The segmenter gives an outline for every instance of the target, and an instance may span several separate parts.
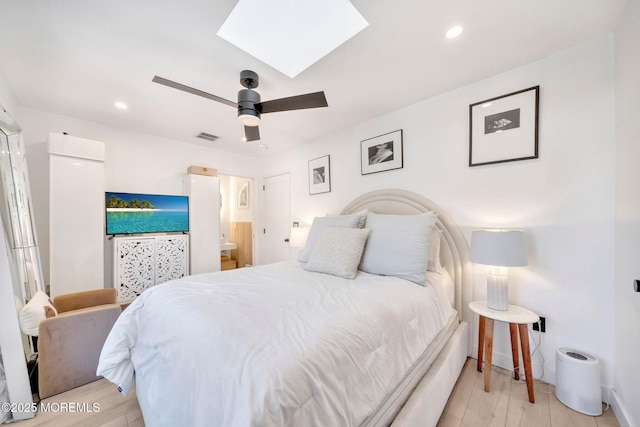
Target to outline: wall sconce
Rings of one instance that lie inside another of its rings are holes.
[[[491,309],[504,311],[508,309],[508,267],[527,266],[527,260],[524,241],[524,233],[520,230],[486,230],[472,230],[470,254],[470,261],[479,264],[487,265],[487,306]]]

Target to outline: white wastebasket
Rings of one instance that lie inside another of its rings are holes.
[[[579,350],[567,348],[559,348],[556,353],[556,386],[555,390],[556,396],[561,402],[570,408],[587,415],[598,416],[602,414],[602,405],[599,364],[598,359],[592,355]]]

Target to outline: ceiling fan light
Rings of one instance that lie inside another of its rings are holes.
[[[238,114],[238,119],[244,126],[253,127],[257,126],[260,124],[261,120],[258,116],[250,114],[240,114],[239,116]]]
[[[461,35],[464,30],[462,26],[458,25],[456,25],[448,30],[446,34],[447,39],[452,39],[456,38]]]

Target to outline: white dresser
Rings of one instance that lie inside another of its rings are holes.
[[[159,236],[114,237],[114,287],[117,291],[119,302],[131,301],[148,288],[167,281],[189,275],[189,235],[167,235]]]

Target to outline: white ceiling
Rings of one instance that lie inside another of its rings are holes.
[[[441,1],[415,0],[355,0],[351,1],[370,25],[292,80],[215,35],[237,0],[195,0],[185,1],[155,0],[0,0],[0,73],[20,105],[177,140],[255,156],[270,155],[296,144],[306,143],[321,136],[513,68],[612,31],[622,13],[626,0],[463,0]],[[266,100],[324,90],[330,107],[326,108],[264,114],[259,133],[269,150],[260,150],[256,142],[242,143],[243,130],[232,107],[150,82],[155,74],[234,101],[239,88],[239,72],[247,68],[260,74],[259,94]],[[447,40],[443,34],[454,24],[464,25],[464,34],[456,40]],[[214,143],[193,137],[202,131],[220,136]],[[114,108],[114,101],[127,102],[129,109],[123,112]]]

